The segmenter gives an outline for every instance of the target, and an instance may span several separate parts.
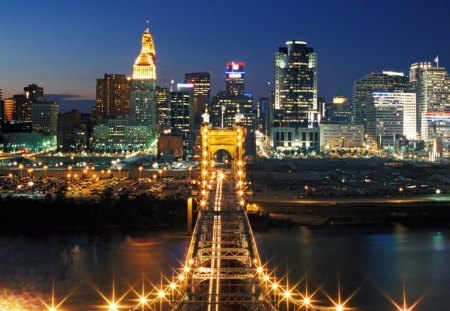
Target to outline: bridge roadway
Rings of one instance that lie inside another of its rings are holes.
[[[240,203],[239,195],[236,186],[235,178],[231,171],[219,171],[211,176],[211,186],[205,206],[199,214],[186,260],[185,271],[189,271],[185,285],[180,291],[179,301],[174,306],[173,310],[205,310],[209,311],[228,310],[276,310],[271,303],[267,288],[261,282],[259,277],[261,264],[246,212]]]

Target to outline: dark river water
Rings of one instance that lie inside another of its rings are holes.
[[[340,292],[343,301],[352,296],[347,305],[352,310],[394,311],[398,309],[389,301],[388,297],[401,305],[404,288],[408,305],[420,300],[414,311],[450,311],[450,230],[443,228],[411,228],[395,225],[391,226],[329,227],[303,227],[254,232],[262,261],[268,263],[269,270],[279,279],[289,276],[281,281],[288,284],[303,292],[307,280],[309,291],[320,290],[314,298],[324,305],[330,305]],[[181,232],[115,232],[94,233],[66,233],[50,234],[46,233],[0,234],[0,310],[46,310],[41,300],[48,303],[54,286],[56,302],[69,295],[63,306],[63,310],[96,310],[103,302],[100,293],[110,297],[114,280],[116,296],[120,296],[130,288],[139,288],[144,277],[146,284],[152,283],[158,286],[165,275],[170,278],[183,260],[188,246],[189,237]],[[130,292],[124,301],[134,296]]]

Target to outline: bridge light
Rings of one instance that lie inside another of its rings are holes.
[[[170,282],[170,287],[171,289],[175,289],[176,288],[176,284],[172,282],[171,284]]]
[[[257,270],[258,273],[262,273],[263,272],[263,268],[262,267],[258,267]]]
[[[189,263],[191,266],[194,262],[194,261],[191,257],[191,259],[189,259]]]
[[[266,283],[269,279],[269,276],[268,275],[265,275],[264,274],[263,279]]]
[[[161,290],[159,291],[158,292],[158,297],[160,298],[164,298],[165,294],[165,292]]]
[[[241,196],[245,193],[241,190],[238,192],[240,196]]]
[[[141,296],[139,300],[141,305],[145,305],[147,302],[147,298],[145,296]]]
[[[113,302],[114,303],[110,303],[109,307],[109,311],[117,311],[118,309],[117,304]]]
[[[289,299],[291,296],[291,291],[287,290],[284,292],[284,298]]]
[[[312,303],[311,302],[310,298],[306,297],[303,299],[303,304],[307,306],[308,306]]]
[[[245,201],[243,200],[241,200],[240,203],[241,206],[244,206],[245,205]]]
[[[272,289],[275,290],[277,290],[278,286],[278,284],[277,283],[273,283],[272,285]]]
[[[336,306],[336,311],[343,311],[344,309],[345,308],[341,305],[339,304],[337,305]]]
[[[185,277],[183,274],[180,274],[178,277],[178,278],[180,281],[184,281]]]
[[[187,266],[186,265],[183,269],[185,273],[186,271],[186,273],[190,271],[190,268]]]

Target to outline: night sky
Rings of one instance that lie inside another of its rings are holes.
[[[246,91],[258,98],[267,94],[267,82],[273,80],[273,66],[274,52],[288,40],[304,40],[318,52],[319,95],[329,99],[341,89],[350,97],[353,81],[372,71],[391,70],[408,72],[410,63],[421,61],[432,61],[438,54],[441,66],[450,66],[450,0],[308,0],[246,1],[229,0],[173,1],[107,0],[73,1],[51,0],[22,0],[18,1],[3,1],[0,5],[0,85],[4,98],[21,92],[24,86],[32,82],[44,87],[49,99],[59,99],[63,111],[74,108],[89,112],[95,96],[95,79],[103,77],[103,73],[132,73],[132,65],[140,50],[140,39],[148,18],[156,47],[159,85],[163,85],[164,79],[182,82],[185,72],[208,71],[212,73],[212,94],[224,89],[224,74],[226,62],[234,60],[246,63]]]

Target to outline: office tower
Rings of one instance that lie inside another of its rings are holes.
[[[397,141],[403,137],[409,140],[416,140],[416,93],[379,92],[374,92],[368,96],[369,109],[367,116],[371,124],[375,124],[375,131],[368,133],[375,138],[379,147],[390,146],[395,147]]]
[[[27,122],[31,121],[32,107],[32,103],[40,96],[44,96],[44,88],[40,87],[35,84],[31,84],[24,88],[24,94],[18,94],[13,96],[15,101],[14,120],[21,122]]]
[[[258,99],[257,103],[255,119],[256,128],[262,132],[263,133],[267,132],[266,131],[267,120],[269,112],[268,106],[270,106],[266,97],[264,97]]]
[[[81,126],[82,115],[80,111],[75,109],[65,113],[59,113],[57,121],[57,149],[65,151],[73,151],[77,150],[76,137],[80,137],[80,133],[76,130]]]
[[[238,113],[241,117],[240,122],[250,130],[255,130],[255,115],[253,111],[253,97],[249,94],[245,94],[242,96],[230,96],[225,92],[220,92],[215,96],[213,97],[211,107],[211,123],[217,127],[231,127],[237,123],[236,117]]]
[[[304,127],[308,126],[308,118],[310,111],[318,111],[317,102],[317,56],[312,47],[308,47],[305,41],[286,41],[286,47],[281,47],[275,55],[275,99],[274,108],[277,110],[283,124],[279,124],[279,126]]]
[[[210,80],[210,72],[195,72],[191,73],[185,73],[185,84],[192,84],[194,88],[194,125],[200,125],[202,121],[201,117],[204,112],[210,98],[210,89],[211,85]]]
[[[357,124],[364,125],[366,133],[368,134],[371,139],[376,139],[372,136],[374,135],[375,124],[369,124],[367,114],[372,108],[368,102],[369,95],[374,92],[402,92],[408,90],[408,77],[402,73],[389,71],[384,71],[381,73],[377,73],[373,72],[354,82],[353,91],[353,107],[355,115],[355,123]]]
[[[172,133],[180,133],[187,134],[191,132],[193,128],[194,124],[194,94],[193,87],[189,88],[190,84],[178,84],[176,92],[170,92],[170,116],[169,120],[170,125],[170,129]]]
[[[324,149],[325,152],[331,148],[348,148],[363,147],[364,143],[364,128],[362,125],[346,124],[342,124],[322,123],[320,126],[320,147]]]
[[[51,145],[55,146],[57,142],[57,122],[59,110],[59,106],[56,102],[52,101],[48,101],[44,98],[42,96],[38,96],[32,105],[32,127],[33,131],[39,132],[48,137]]]
[[[157,129],[158,133],[162,132],[169,129],[169,125],[170,109],[169,105],[170,99],[170,92],[169,88],[161,87],[157,86],[156,89],[155,97],[157,108]]]
[[[418,74],[420,70],[426,69],[432,67],[432,63],[430,62],[417,62],[419,63],[415,63],[410,66],[409,80],[410,86],[410,90],[416,92],[417,90]]]
[[[228,96],[243,96],[245,92],[245,73],[244,68],[245,64],[241,62],[233,62],[235,61],[227,63],[226,76],[226,92]]]
[[[155,96],[156,88],[156,54],[153,39],[148,27],[142,35],[142,47],[140,53],[135,62],[133,68],[130,117],[135,125],[149,126],[151,133],[151,139],[156,141],[157,135],[157,109]],[[155,149],[151,152],[156,152],[156,147]]]
[[[3,117],[4,121],[6,121],[10,122],[14,120],[15,102],[14,98],[6,98],[3,102]]]
[[[417,76],[417,85],[416,89],[417,97],[417,125],[421,139],[428,142],[433,139],[436,134],[435,125],[443,128],[448,119],[443,116],[450,111],[450,78],[445,68],[443,67],[427,67],[418,69]],[[443,140],[447,140],[445,136]]]
[[[351,103],[348,97],[347,97],[340,92],[333,97],[332,103],[329,115],[330,122],[338,124],[351,124],[353,115]]]
[[[95,122],[104,119],[108,119],[128,116],[130,113],[131,91],[132,84],[131,79],[127,78],[125,74],[109,74],[105,73],[103,79],[97,79],[96,86],[96,102],[92,112],[92,117]]]

